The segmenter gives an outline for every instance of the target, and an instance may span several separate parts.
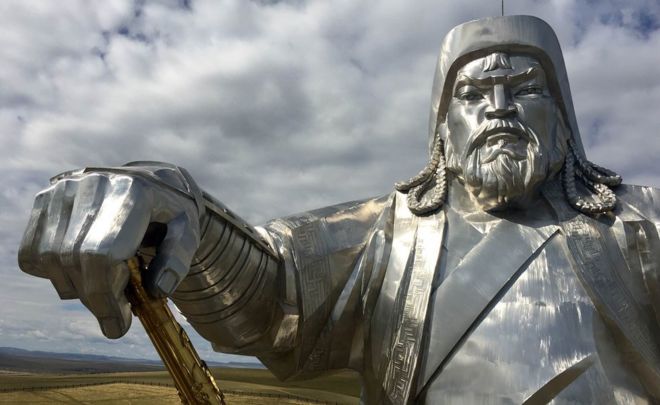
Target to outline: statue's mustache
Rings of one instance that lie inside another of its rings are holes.
[[[529,143],[538,145],[538,140],[532,130],[522,122],[517,119],[490,119],[484,121],[481,125],[470,134],[465,152],[464,159],[468,157],[477,149],[482,147],[491,137],[495,136],[504,138],[511,137],[521,138]],[[503,149],[492,151],[491,156],[485,157],[488,161],[492,160],[500,153],[510,153]]]

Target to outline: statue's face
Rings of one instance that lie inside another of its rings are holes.
[[[531,56],[496,53],[489,56],[472,61],[458,71],[445,123],[441,128],[445,137],[445,153],[448,168],[470,192],[475,201],[485,210],[502,209],[511,206],[524,206],[531,201],[542,183],[560,169],[565,154],[567,131],[558,106],[548,87],[545,73],[539,62]]]

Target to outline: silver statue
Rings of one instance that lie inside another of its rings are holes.
[[[528,16],[506,16],[468,22],[453,29],[442,44],[433,90],[429,137],[430,158],[427,167],[388,196],[352,202],[272,221],[262,227],[251,227],[203,191],[183,169],[161,163],[138,162],[119,168],[92,168],[60,175],[37,198],[19,253],[20,266],[25,272],[50,279],[63,299],[79,298],[98,318],[105,335],[114,339],[126,333],[131,318],[123,292],[129,275],[121,263],[146,247],[158,246],[150,268],[152,294],[170,296],[193,327],[219,351],[255,355],[280,378],[310,377],[334,369],[349,368],[361,373],[364,404],[455,404],[544,403],[639,404],[660,402],[660,236],[660,190],[620,184],[620,176],[585,159],[562,55],[555,33],[544,21]]]

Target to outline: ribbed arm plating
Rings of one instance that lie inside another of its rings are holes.
[[[277,254],[255,230],[217,201],[205,193],[206,214],[201,221],[202,234],[200,246],[196,253],[189,273],[179,286],[172,297],[173,301],[190,323],[203,337],[212,342],[215,349],[224,352],[255,354],[264,351],[285,350],[289,347],[277,348],[275,343],[277,330],[285,317],[279,299],[282,290],[278,286],[278,272],[281,261]]]

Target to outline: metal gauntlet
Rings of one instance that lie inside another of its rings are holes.
[[[263,351],[274,351],[274,331],[281,322],[282,312],[279,304],[278,271],[280,260],[277,254],[255,230],[220,203],[204,192],[205,214],[201,221],[202,236],[200,246],[195,255],[189,273],[172,296],[173,301],[194,328],[205,338],[213,343],[214,349],[225,352],[256,354]]]

